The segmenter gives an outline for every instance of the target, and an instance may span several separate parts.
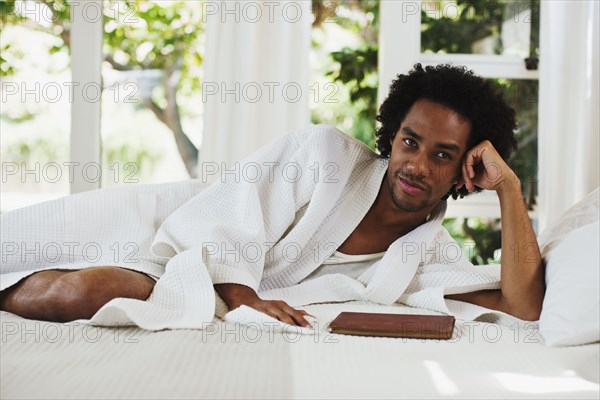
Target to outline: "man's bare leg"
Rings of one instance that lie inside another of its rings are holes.
[[[0,292],[0,309],[16,314],[25,318],[60,322],[64,322],[78,319],[89,319],[105,304],[113,298],[121,297],[145,300],[150,296],[156,282],[145,274],[117,267],[92,267],[80,270],[47,270],[34,273],[12,287]]]

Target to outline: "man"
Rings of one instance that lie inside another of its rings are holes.
[[[64,321],[93,317],[109,301],[124,311],[131,303],[118,304],[118,298],[154,301],[156,313],[164,309],[164,302],[180,296],[173,304],[193,304],[208,310],[201,316],[180,317],[186,313],[180,310],[167,321],[145,324],[148,311],[134,323],[155,328],[178,326],[191,327],[211,318],[211,285],[231,310],[245,305],[288,324],[307,326],[306,312],[293,306],[314,302],[364,299],[391,304],[406,292],[418,269],[428,264],[449,264],[442,255],[434,255],[435,263],[411,249],[446,240],[441,225],[447,197],[457,198],[483,189],[496,191],[500,200],[502,223],[502,260],[500,284],[444,290],[444,298],[473,304],[528,320],[538,320],[545,290],[543,263],[521,193],[519,180],[505,162],[516,146],[514,113],[490,84],[463,68],[443,66],[423,68],[419,64],[407,75],[398,75],[377,117],[382,126],[377,133],[379,155],[329,127],[316,127],[287,135],[243,161],[243,172],[256,167],[254,176],[230,177],[200,193],[165,219],[153,240],[152,254],[165,261],[166,271],[157,284],[146,274],[117,264],[69,271],[58,268],[34,273],[2,292],[0,308],[30,318]],[[382,260],[356,279],[334,273],[309,281],[305,280],[335,250],[348,255],[386,253]],[[298,257],[289,257],[290,248],[297,250]],[[182,289],[188,282],[196,282],[187,291]],[[178,282],[169,287],[159,282]],[[274,168],[284,164],[283,173]]]

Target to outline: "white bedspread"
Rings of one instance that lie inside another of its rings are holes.
[[[599,398],[599,344],[554,349],[542,345],[534,324],[520,323],[512,326],[457,320],[453,338],[448,341],[362,337],[328,334],[325,325],[341,311],[424,313],[429,311],[399,305],[383,306],[364,301],[306,306],[307,311],[317,316],[316,334],[310,336],[257,330],[253,327],[220,322],[207,325],[204,330],[187,330],[149,331],[133,327],[121,328],[95,327],[83,324],[62,324],[25,320],[8,313],[0,313],[2,344],[0,350],[0,398],[15,399],[60,398],[157,398],[432,398]]]

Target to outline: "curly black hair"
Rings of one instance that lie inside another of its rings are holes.
[[[517,127],[515,112],[504,100],[502,91],[494,88],[490,82],[477,75],[463,66],[454,66],[445,64],[424,67],[420,64],[415,64],[413,68],[407,75],[399,74],[391,85],[389,95],[382,104],[376,119],[382,124],[376,133],[378,150],[381,158],[389,158],[391,153],[391,142],[410,109],[417,100],[424,99],[440,104],[451,109],[471,122],[471,128],[467,145],[467,150],[486,139],[490,141],[503,159],[507,162],[513,151],[517,151],[517,143],[513,132]],[[469,194],[465,187],[458,190],[454,186],[444,199],[451,196],[455,199]],[[476,187],[474,192],[481,192],[481,188]]]

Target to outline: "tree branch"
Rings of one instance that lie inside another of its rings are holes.
[[[173,133],[178,150],[189,174],[194,179],[197,175],[196,168],[198,161],[199,151],[184,131],[181,122],[181,118],[177,101],[177,93],[182,71],[182,65],[183,61],[182,57],[178,57],[176,61],[165,70],[164,86],[165,88],[165,96],[167,100],[167,105],[165,111],[166,118],[168,122],[167,124]]]
[[[43,27],[43,26],[28,18],[22,18],[24,19],[20,20],[17,26],[19,26],[39,32],[47,34],[53,36],[55,36],[55,34],[51,29]]]
[[[143,104],[152,111],[159,120],[170,128],[166,116],[165,110],[156,104],[153,100],[148,98],[144,98],[143,100]]]
[[[114,60],[113,56],[109,54],[106,54],[104,58],[111,66],[114,69],[118,71],[129,71],[133,69],[132,67],[122,64]]]

